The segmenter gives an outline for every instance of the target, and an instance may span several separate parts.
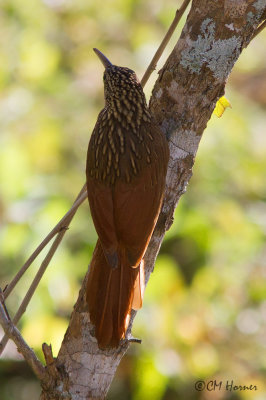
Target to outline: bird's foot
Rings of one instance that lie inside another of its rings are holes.
[[[136,343],[141,344],[142,342],[142,340],[138,338],[136,338],[131,334],[126,337],[127,342],[134,343]]]

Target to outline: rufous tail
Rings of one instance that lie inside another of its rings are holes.
[[[95,325],[95,334],[100,348],[117,347],[121,339],[125,337],[131,310],[132,308],[136,309],[141,308],[144,284],[143,260],[138,268],[132,268],[128,263],[125,256],[125,252],[121,247],[118,251],[119,262],[117,268],[111,268],[107,262],[100,243],[98,240],[92,259],[87,283],[86,294],[89,310],[91,322]]]

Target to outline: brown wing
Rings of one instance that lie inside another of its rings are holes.
[[[123,181],[117,181],[113,191],[114,215],[114,219],[116,227],[116,233],[118,240],[125,248],[128,259],[129,265],[133,267],[137,267],[143,257],[158,218],[164,193],[165,183],[165,177],[168,161],[168,147],[165,139],[159,130],[152,131],[154,139],[149,142],[150,156],[150,163],[146,163],[140,174],[134,178],[130,184]],[[147,124],[144,129],[149,132]]]
[[[118,244],[114,221],[113,203],[112,192],[111,188],[99,182],[89,178],[87,182],[88,197],[89,201],[92,218],[98,235],[101,242],[104,253],[111,267],[116,267],[118,262],[118,258],[117,249]]]
[[[106,123],[106,111],[104,108],[100,113],[89,143],[86,169],[88,198],[93,221],[102,246],[103,251],[111,267],[116,267],[118,262],[117,245],[118,245],[116,232],[115,230],[113,204],[112,189],[110,185],[106,184],[100,179],[103,174],[106,163],[105,159],[98,160],[97,156],[102,146],[101,140],[108,134],[108,126]]]

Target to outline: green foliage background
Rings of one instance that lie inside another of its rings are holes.
[[[177,209],[173,226],[167,234],[146,292],[144,304],[135,321],[133,333],[144,340],[141,346],[133,345],[121,364],[109,394],[109,400],[118,399],[146,400],[197,399],[261,400],[266,398],[266,328],[266,286],[265,282],[266,250],[266,155],[265,114],[266,98],[265,43],[265,31],[242,54],[225,93],[234,108],[226,111],[222,119],[212,118],[202,140],[190,184]],[[116,64],[130,67],[142,75],[174,15],[177,5],[176,0],[106,0],[101,3],[89,0],[0,0],[0,279],[2,288],[9,282],[31,253],[69,208],[85,180],[84,174],[87,143],[103,101],[102,67],[91,48],[98,47]],[[80,284],[89,263],[97,237],[91,221],[88,204],[84,204],[79,210],[63,242],[51,263],[19,327],[29,344],[41,355],[41,342],[52,343],[55,354],[59,349]],[[37,399],[40,387],[10,343],[0,363],[0,400],[14,400]],[[15,312],[42,259],[42,253],[6,302],[12,316]],[[193,386],[197,380],[212,381],[223,382],[222,390],[196,392]],[[257,391],[225,391],[226,380],[237,385],[257,385]],[[156,77],[155,73],[145,89],[148,98]],[[165,54],[165,60],[179,35],[179,28]]]

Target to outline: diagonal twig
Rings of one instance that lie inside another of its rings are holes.
[[[191,0],[184,0],[184,1],[181,6],[176,12],[175,17],[170,26],[168,30],[159,47],[156,52],[147,69],[141,81],[141,85],[144,87],[149,78],[152,73],[156,68],[157,63],[175,30],[190,1]]]
[[[52,258],[56,251],[63,238],[68,226],[76,212],[76,211],[79,206],[87,197],[87,193],[85,190],[81,195],[74,204],[75,206],[71,213],[69,213],[65,219],[65,227],[62,227],[60,231],[54,241],[51,247],[43,261],[37,273],[17,312],[14,317],[12,322],[16,325],[25,311],[34,293],[37,288],[40,281]],[[8,336],[5,334],[1,341],[0,346],[0,354],[2,353],[8,341]]]
[[[257,29],[255,31],[251,39],[252,40],[259,34],[263,31],[262,30],[266,27],[266,19],[265,21],[261,23]]]
[[[86,191],[86,186],[84,185],[70,209],[46,237],[36,249],[29,258],[13,279],[3,291],[4,299],[6,299],[12,291],[20,279],[33,262],[44,248],[50,241],[63,227],[67,226],[66,222],[69,217],[71,217],[68,223],[69,224],[74,216],[77,209],[81,205],[80,198]]]
[[[36,376],[42,381],[46,381],[48,378],[44,367],[39,360],[32,349],[28,345],[23,338],[18,330],[14,325],[7,317],[4,308],[0,302],[0,322],[3,328],[6,335],[11,339],[12,339],[17,346],[19,351],[24,357],[27,362],[31,367]]]
[[[4,295],[2,290],[0,287],[0,303],[1,303],[4,310],[6,316],[8,320],[11,320],[7,309],[5,303]]]

